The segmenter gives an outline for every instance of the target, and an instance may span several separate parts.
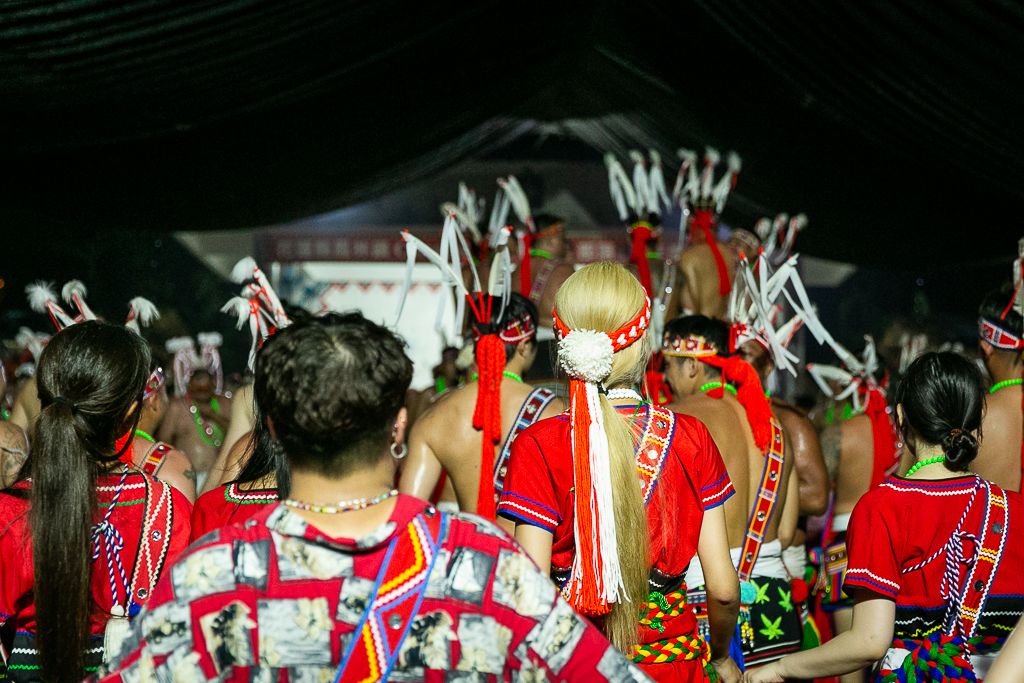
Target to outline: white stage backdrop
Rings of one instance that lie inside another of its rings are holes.
[[[357,310],[369,319],[393,329],[405,273],[405,263],[309,262],[281,267],[280,294],[292,303],[315,313],[327,310],[342,312]],[[438,364],[446,338],[453,344],[455,339],[453,304],[449,296],[442,320],[443,336],[434,330],[437,310],[442,294],[440,274],[434,265],[417,263],[414,268],[413,281],[397,331],[408,344],[408,353],[414,364],[413,389],[423,389],[433,383],[432,368]]]

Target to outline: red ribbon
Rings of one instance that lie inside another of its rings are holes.
[[[532,285],[531,262],[531,257],[530,253],[535,235],[525,232],[520,234],[520,239],[522,247],[522,255],[520,265],[520,293],[524,296],[529,296],[530,290]]]
[[[722,383],[733,385],[737,390],[737,398],[744,408],[756,444],[766,455],[770,447],[772,431],[771,427],[772,411],[757,373],[751,365],[737,356],[726,358],[718,356],[702,357],[702,361],[722,369]],[[721,398],[724,393],[724,388],[718,388],[707,393],[713,398]]]
[[[717,223],[717,219],[713,211],[709,209],[695,209],[691,229],[691,241],[699,244],[699,240],[693,239],[698,235],[702,235],[711,250],[717,266],[719,281],[719,295],[726,296],[731,290],[731,284],[726,263],[714,236],[713,229]]]
[[[877,389],[869,389],[867,395],[867,404],[865,408],[865,413],[869,418],[871,423],[873,443],[873,464],[871,484],[872,491],[884,482],[886,475],[896,463],[897,450],[893,428],[887,408],[887,402],[882,392]]]

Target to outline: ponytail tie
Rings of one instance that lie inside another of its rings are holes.
[[[955,438],[963,433],[963,429],[955,428],[950,431],[951,439],[955,439]]]
[[[58,403],[66,405],[70,408],[72,415],[77,415],[78,410],[76,405],[72,402],[64,397],[59,396],[54,398],[52,403]]]

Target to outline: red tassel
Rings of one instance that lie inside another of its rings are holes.
[[[726,296],[731,290],[731,284],[726,263],[716,240],[712,229],[715,225],[716,221],[714,213],[709,209],[695,209],[691,232],[700,231],[712,252],[718,272],[719,284],[719,295]]]
[[[505,348],[497,335],[490,334],[481,337],[476,346],[476,359],[478,367],[478,392],[473,421],[474,428],[482,430],[482,454],[476,514],[492,520],[496,517],[495,493],[493,478],[495,447],[502,434],[500,389],[505,362]]]
[[[651,239],[652,231],[650,224],[644,221],[639,221],[631,227],[632,245],[632,250],[629,262],[638,266],[640,281],[648,297],[653,300],[652,282],[647,254],[647,242]]]
[[[530,253],[535,235],[528,233],[523,233],[520,238],[523,246],[521,262],[519,267],[520,273],[520,293],[524,296],[529,296],[532,285],[531,262],[531,257]]]
[[[772,411],[759,377],[753,367],[738,356],[727,358],[713,356],[700,359],[723,370],[723,382],[734,386],[737,390],[737,398],[744,408],[756,444],[766,455],[770,447],[772,431],[771,427]],[[719,396],[709,392],[712,397],[720,397],[723,390],[719,389]]]

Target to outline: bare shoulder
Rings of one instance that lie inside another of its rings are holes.
[[[418,418],[413,427],[414,432],[421,437],[432,436],[449,428],[452,423],[463,411],[468,400],[470,387],[475,387],[475,383],[436,395],[429,406]]]
[[[0,447],[7,449],[18,448],[27,451],[28,446],[26,434],[22,428],[8,421],[0,421]]]
[[[18,474],[28,455],[28,444],[24,429],[10,422],[0,421],[0,487],[10,486],[16,479]]]
[[[813,425],[808,417],[806,412],[784,401],[772,398],[771,405],[773,412],[782,425],[786,432],[803,436],[817,435]]]
[[[1001,416],[1007,416],[1011,414],[1021,414],[1022,394],[1021,388],[1017,386],[1008,386],[986,396],[986,402],[988,415],[997,414]]]

